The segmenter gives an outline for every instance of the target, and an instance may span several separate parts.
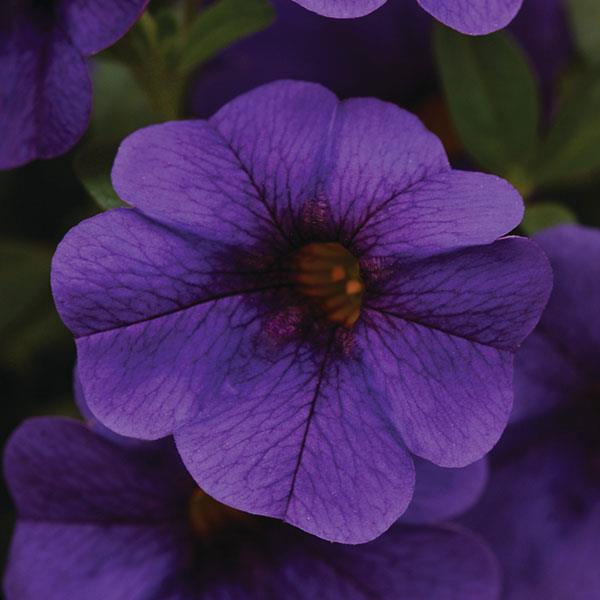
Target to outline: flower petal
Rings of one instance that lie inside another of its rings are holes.
[[[352,18],[364,16],[374,11],[381,6],[388,0],[293,0],[305,8],[323,16],[338,18]]]
[[[333,350],[316,356],[313,348],[292,348],[281,349],[278,355],[250,365],[251,370],[236,356],[230,365],[230,372],[239,374],[224,393],[213,398],[200,413],[197,420],[175,433],[176,443],[185,464],[202,489],[220,501],[246,511],[280,518],[322,538],[347,543],[358,543],[371,540],[388,528],[406,508],[413,492],[414,474],[412,462],[396,432],[378,406],[371,389],[371,379],[358,362],[336,359]]]
[[[70,38],[83,54],[88,55],[94,54],[106,48],[114,43],[126,33],[139,17],[150,0],[86,0],[85,2],[69,0],[58,0],[58,17],[62,26],[68,33]]]
[[[326,166],[322,193],[332,207],[333,217],[343,231],[352,233],[347,243],[356,245],[361,252],[376,255],[430,253],[451,248],[492,242],[518,225],[523,215],[523,203],[518,193],[505,181],[494,176],[450,170],[446,155],[440,141],[424,127],[416,117],[392,104],[373,99],[352,99],[340,103],[324,162]]]
[[[319,547],[318,554],[349,587],[350,595],[325,595],[326,600],[336,600],[341,597],[364,600],[373,598],[423,600],[498,600],[500,590],[500,574],[497,561],[488,547],[481,539],[464,529],[456,527],[412,527],[397,525],[372,543],[358,546],[345,546],[331,545],[327,548]]]
[[[441,22],[465,34],[478,35],[484,35],[503,28],[508,25],[520,10],[523,0],[417,0],[424,9]]]
[[[316,175],[328,130],[338,101],[331,92],[315,84],[282,81],[261,87],[227,104],[209,122],[176,122],[150,127],[135,133],[123,142],[113,168],[113,184],[122,199],[159,220],[193,230],[200,235],[229,243],[253,244],[269,239],[288,241],[291,221],[306,201],[315,197]]]
[[[592,377],[597,377],[597,369],[600,358],[600,321],[597,308],[600,301],[600,233],[597,229],[576,225],[563,225],[540,232],[535,239],[547,254],[554,270],[556,283],[549,303],[537,332],[546,337],[561,352],[568,355],[580,370]]]
[[[454,170],[430,176],[397,194],[391,194],[382,202],[375,203],[367,212],[368,218],[363,221],[355,233],[354,242],[367,256],[383,256],[391,254],[425,255],[452,249],[490,243],[515,228],[521,221],[524,209],[520,195],[508,182],[492,175]]]
[[[133,525],[105,526],[75,523],[67,525],[62,523],[23,521],[16,525],[4,580],[4,590],[8,599],[49,600],[63,600],[70,598],[113,600],[146,600],[154,595],[161,584],[169,575],[180,570],[184,562],[184,546],[172,525],[155,526]]]
[[[388,410],[409,449],[416,454],[442,467],[463,467],[483,457],[498,440],[507,423],[512,404],[512,353],[497,349],[393,317],[374,313],[371,317],[362,342],[366,367],[378,381],[383,397],[389,400]]]
[[[466,467],[450,469],[437,467],[428,461],[416,458],[415,462],[416,478],[415,493],[407,511],[400,517],[403,523],[425,524],[439,522],[453,518],[465,512],[480,498],[488,479],[488,464],[485,458]]]
[[[0,133],[0,169],[14,168],[37,158],[49,158],[62,154],[74,146],[87,127],[91,106],[91,85],[85,61],[77,50],[60,30],[48,30],[39,25],[20,20],[9,19],[10,29],[0,24]]]
[[[549,412],[560,405],[566,406],[576,396],[584,392],[598,379],[597,366],[600,360],[600,328],[597,310],[600,300],[600,234],[597,230],[577,225],[564,225],[548,229],[538,234],[535,239],[547,253],[555,273],[555,283],[550,300],[539,325],[517,353],[515,363],[515,407],[513,421]]]
[[[536,324],[550,292],[551,275],[547,259],[535,243],[519,238],[507,238],[487,246],[476,247],[395,266],[392,278],[382,285],[381,293],[368,300],[365,306],[364,356],[386,396],[391,397],[390,410],[407,446],[416,454],[440,466],[460,467],[481,458],[497,441],[506,424],[512,403],[512,352]]]
[[[585,600],[596,597],[600,584],[600,572],[597,567],[600,550],[600,494],[589,465],[590,455],[586,456],[577,431],[570,431],[560,422],[553,436],[546,431],[540,432],[529,424],[524,424],[520,435],[503,440],[493,460],[490,481],[482,499],[466,517],[465,522],[477,531],[489,542],[500,561],[505,575],[505,599],[510,600],[524,600],[532,598],[565,598],[576,600]]]
[[[146,520],[156,522],[171,520],[180,510],[182,490],[191,490],[193,484],[182,467],[174,468],[176,453],[166,450],[162,443],[155,447],[156,451],[134,452],[100,437],[78,421],[63,418],[39,417],[25,421],[12,435],[5,450],[4,458],[5,476],[20,518],[27,520],[109,525],[114,523],[137,524]]]

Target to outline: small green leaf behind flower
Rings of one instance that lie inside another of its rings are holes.
[[[524,166],[532,157],[536,149],[540,110],[537,84],[531,69],[521,50],[508,33],[503,32],[484,37],[465,36],[440,25],[436,27],[434,39],[436,57],[446,98],[453,121],[467,152],[485,169],[503,175],[517,171],[524,173]]]
[[[521,225],[521,227],[525,234],[530,236],[546,228],[565,223],[572,223],[577,221],[576,217],[569,208],[562,204],[554,202],[538,202],[528,207]]]

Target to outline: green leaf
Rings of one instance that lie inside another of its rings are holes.
[[[556,116],[538,154],[533,175],[536,182],[547,185],[568,181],[587,176],[600,169],[600,70],[585,70],[570,80]]]
[[[568,0],[567,5],[573,30],[578,48],[584,58],[592,64],[600,65],[600,2],[597,0]]]
[[[541,230],[564,223],[572,223],[578,221],[570,209],[560,203],[546,202],[542,203],[537,203],[527,208],[521,227],[527,235],[532,235]]]
[[[536,148],[540,108],[537,86],[532,72],[523,52],[507,33],[503,32],[483,37],[464,36],[445,27],[437,25],[434,38],[435,52],[448,105],[454,124],[465,147],[471,156],[485,168],[496,173],[505,174],[522,169]]]
[[[181,51],[179,67],[182,73],[188,73],[211,58],[234,42],[264,29],[272,23],[275,17],[275,11],[267,0],[220,0],[200,13],[190,27],[186,42]]]
[[[114,60],[96,59],[93,64],[94,104],[91,122],[91,130],[95,139],[108,140],[112,142],[120,140],[133,131],[157,120],[157,116],[145,92],[136,80],[127,66]]]
[[[106,210],[123,205],[113,188],[110,177],[113,163],[120,143],[130,133],[157,120],[156,115],[147,96],[126,66],[114,60],[99,59],[94,62],[93,76],[94,84],[94,104],[90,132],[86,141],[78,150],[74,159],[74,169],[81,182],[99,207]]]
[[[80,148],[75,157],[74,164],[75,171],[81,182],[92,198],[104,211],[124,205],[114,190],[111,180],[111,172],[118,145],[109,143],[104,144],[92,140]]]

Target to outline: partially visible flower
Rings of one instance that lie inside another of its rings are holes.
[[[230,47],[201,69],[195,82],[191,102],[192,113],[202,118],[208,117],[230,100],[261,85],[280,79],[298,79],[322,84],[342,98],[371,96],[404,105],[424,92],[428,92],[434,80],[434,68],[431,52],[431,18],[412,1],[391,1],[379,10],[361,19],[342,20],[326,18],[306,10],[289,0],[271,0],[277,11],[277,19],[269,28]]]
[[[600,596],[600,231],[576,225],[565,225],[543,231],[535,237],[549,256],[555,272],[555,287],[541,322],[517,354],[515,365],[515,421],[492,456],[492,475],[483,499],[466,520],[489,540],[501,561],[505,576],[505,597],[509,600],[549,599],[556,600],[591,600]]]
[[[465,34],[478,35],[486,34],[503,28],[509,24],[521,8],[523,0],[416,0],[421,7],[441,22]],[[364,16],[383,6],[388,0],[293,0],[302,6],[321,15],[337,18],[352,18]],[[398,2],[405,2],[409,0],[389,0]]]
[[[326,543],[280,522],[241,513],[216,502],[197,488],[171,449],[160,443],[135,450],[100,436],[78,422],[56,418],[36,418],[25,423],[13,434],[5,453],[5,474],[19,514],[4,581],[6,600],[64,600],[68,598],[91,600],[210,600],[218,599],[255,600],[334,600],[409,599],[414,600],[496,600],[500,583],[496,561],[487,548],[472,534],[455,526],[395,526],[377,541],[357,547]]]
[[[283,78],[308,80],[323,84],[342,98],[372,96],[402,105],[414,104],[434,90],[436,80],[431,48],[433,19],[412,0],[392,0],[373,13],[361,19],[329,19],[306,10],[289,0],[271,0],[277,11],[277,20],[271,27],[232,46],[220,54],[200,71],[194,83],[189,107],[194,115],[204,118],[212,114],[225,103],[257,86]],[[554,92],[557,74],[565,65],[572,49],[563,0],[525,0],[522,9],[509,27],[532,61],[541,84],[544,98],[548,104]]]
[[[89,121],[92,93],[86,58],[115,43],[132,25],[146,6],[148,0],[1,0],[0,10],[0,169],[13,168],[38,158],[51,158],[68,151],[83,134]]]
[[[310,83],[279,82],[258,89],[225,106],[209,121],[167,123],[141,130],[123,142],[113,170],[113,182],[121,198],[137,208],[110,211],[77,225],[62,241],[53,260],[53,288],[58,309],[77,339],[79,373],[89,407],[101,422],[120,434],[152,440],[173,433],[182,458],[199,485],[218,500],[245,511],[277,517],[330,540],[359,543],[375,538],[396,521],[409,504],[415,483],[412,453],[443,467],[463,467],[483,457],[502,435],[512,405],[512,353],[537,322],[552,285],[546,257],[532,241],[514,237],[496,239],[517,225],[523,213],[521,198],[509,184],[494,176],[451,170],[441,144],[415,117],[392,105],[371,99],[340,101],[326,89]]]

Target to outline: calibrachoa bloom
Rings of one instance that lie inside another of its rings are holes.
[[[277,11],[277,20],[271,27],[230,47],[202,69],[195,81],[192,102],[192,113],[204,118],[238,95],[266,83],[283,78],[303,79],[323,84],[343,98],[357,96],[373,96],[400,104],[413,103],[432,91],[429,87],[434,77],[434,62],[431,55],[433,19],[412,0],[404,1],[392,0],[373,13],[361,19],[329,19],[306,10],[289,0],[271,0]],[[521,10],[509,28],[533,62],[547,102],[554,93],[556,75],[568,58],[571,46],[563,0],[526,0]]]
[[[532,598],[551,598],[557,600],[589,600],[600,597],[600,415],[600,231],[573,225],[546,230],[536,237],[548,254],[555,270],[555,286],[547,309],[538,327],[517,354],[515,365],[515,421],[493,458],[491,481],[482,501],[468,520],[492,542],[505,570],[505,598],[512,600],[528,600]]]
[[[236,99],[207,121],[176,122],[150,127],[133,134],[121,146],[112,175],[119,195],[136,209],[116,209],[83,222],[66,235],[54,258],[52,280],[57,307],[77,339],[79,374],[90,409],[101,422],[122,435],[156,440],[173,432],[180,454],[196,481],[212,497],[245,511],[279,518],[333,541],[364,542],[382,533],[405,511],[414,490],[414,469],[411,452],[440,466],[461,467],[480,459],[498,441],[512,407],[512,354],[538,320],[552,285],[547,259],[532,241],[515,237],[496,239],[519,224],[523,209],[519,195],[507,182],[493,176],[451,170],[441,144],[415,117],[397,107],[372,99],[341,101],[317,84],[278,81]]]
[[[434,17],[443,23],[463,33],[475,35],[486,34],[501,29],[510,23],[522,6],[523,0],[416,0],[421,7]],[[337,18],[351,18],[364,16],[374,11],[385,4],[388,0],[293,0],[304,7],[321,15]],[[405,2],[410,0],[389,0],[399,2]]]
[[[431,52],[431,18],[412,1],[391,1],[379,10],[361,19],[328,19],[306,10],[289,0],[273,0],[273,4],[277,11],[277,19],[269,28],[230,47],[201,69],[194,86],[192,106],[194,114],[203,118],[212,114],[226,102],[258,86],[283,78],[289,78],[313,81],[324,85],[341,97],[370,96],[403,104],[409,101],[429,86],[434,74]]]
[[[130,28],[146,6],[148,0],[1,0],[0,10],[0,169],[13,168],[37,158],[50,158],[66,152],[76,143],[86,129],[91,108],[92,90],[85,58],[113,44]]]
[[[19,514],[4,582],[6,600],[64,600],[71,597],[89,600],[206,600],[210,599],[263,600],[298,599],[357,600],[409,598],[413,600],[493,600],[498,597],[499,581],[496,561],[484,544],[466,530],[453,526],[395,526],[378,540],[366,545],[348,546],[326,543],[278,521],[241,513],[216,502],[195,486],[166,440],[136,450],[99,436],[77,421],[55,418],[37,418],[23,424],[12,436],[5,453],[5,473]]]

